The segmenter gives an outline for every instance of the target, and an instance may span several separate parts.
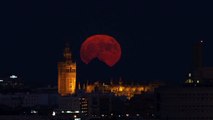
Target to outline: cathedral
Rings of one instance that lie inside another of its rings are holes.
[[[64,50],[64,61],[59,62],[58,65],[58,93],[62,96],[70,95],[75,93],[76,87],[76,63],[72,61],[72,55],[70,50],[69,45],[66,45],[65,49]]]
[[[102,92],[105,93],[114,93],[115,96],[125,96],[129,99],[133,97],[133,96],[137,94],[141,94],[145,92],[153,92],[155,88],[156,88],[161,84],[157,83],[153,83],[146,85],[125,85],[121,83],[123,82],[119,82],[119,84],[112,84],[114,83],[106,84],[104,83],[102,84],[98,82],[94,82],[96,83],[88,84],[83,83],[83,88],[81,89],[81,85],[79,82],[78,87],[79,91],[80,89],[82,90],[86,93],[91,93],[97,90]],[[64,60],[58,63],[58,92],[61,96],[65,96],[75,94],[76,92],[76,62],[73,62],[72,59],[72,55],[68,44],[65,48],[64,51]]]

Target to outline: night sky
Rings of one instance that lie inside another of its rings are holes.
[[[192,59],[192,47],[195,42],[199,40],[204,40],[205,56],[205,66],[213,66],[213,59],[212,55],[213,47],[213,24],[211,3],[197,2],[174,2],[169,1],[165,2],[144,1],[136,0],[135,1],[129,0],[128,2],[111,0],[105,1],[89,1],[85,2],[76,0],[67,2],[63,1],[50,0],[45,2],[19,1],[15,3],[5,3],[2,11],[1,20],[0,53],[1,57],[0,62],[0,75],[9,74],[17,74],[23,77],[24,81],[29,84],[38,85],[57,84],[57,63],[63,59],[63,50],[67,40],[70,44],[73,55],[73,60],[77,62],[77,81],[94,81],[101,80],[106,81],[110,79],[117,79],[121,76],[126,81],[137,82],[161,80],[165,81],[180,82],[186,79],[187,73],[190,71]],[[119,62],[111,68],[107,66],[103,63],[97,60],[92,61],[89,65],[84,64],[80,58],[80,47],[83,41],[88,37],[95,34],[107,34],[115,37],[120,44],[122,49],[122,56]]]

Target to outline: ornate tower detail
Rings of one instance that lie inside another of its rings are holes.
[[[76,63],[72,61],[72,55],[70,50],[69,45],[66,45],[65,49],[64,50],[64,60],[63,62],[59,62],[58,65],[58,93],[63,96],[70,95],[70,94],[74,94],[76,89]]]

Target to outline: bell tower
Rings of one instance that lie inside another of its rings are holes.
[[[72,56],[69,46],[69,44],[66,44],[66,48],[65,46],[63,57],[64,55],[64,61],[58,63],[58,93],[62,96],[71,95],[69,94],[74,94],[76,89],[76,63],[72,61]]]

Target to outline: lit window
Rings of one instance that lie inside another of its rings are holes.
[[[38,111],[32,110],[31,109],[31,113],[34,114],[38,113]]]
[[[11,74],[10,78],[14,79],[18,77],[14,75],[12,75]]]
[[[79,113],[81,111],[74,111],[75,113]]]
[[[188,77],[191,77],[191,73],[190,74],[189,72]]]
[[[66,111],[66,113],[74,113],[71,111]]]
[[[74,120],[81,120],[81,118],[74,118]]]
[[[56,114],[55,110],[54,112],[53,110],[52,116],[55,116]]]

